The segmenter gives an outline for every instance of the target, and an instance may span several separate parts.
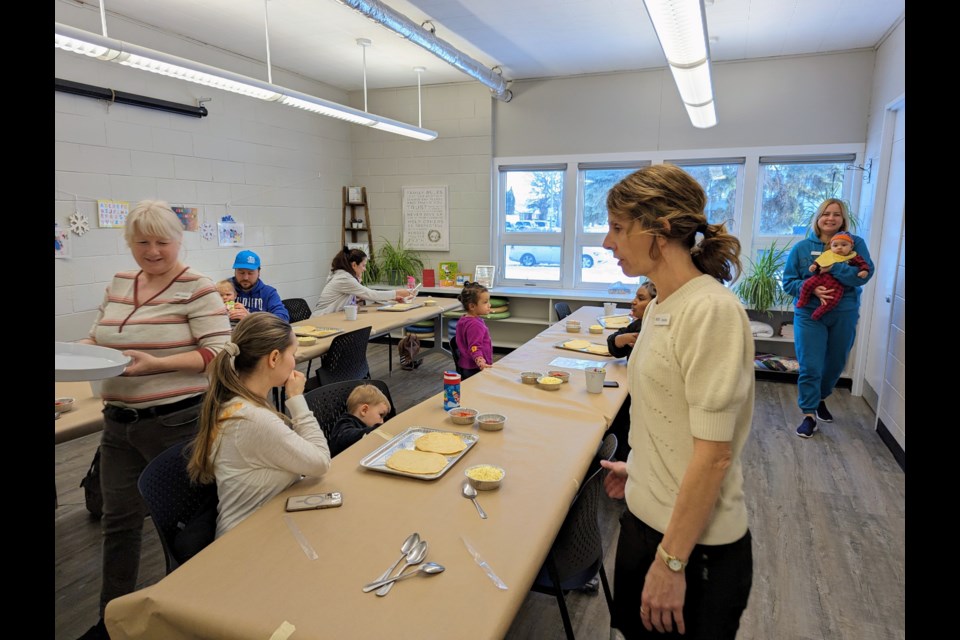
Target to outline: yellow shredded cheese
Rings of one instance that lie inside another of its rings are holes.
[[[489,465],[481,465],[471,469],[466,473],[471,479],[479,481],[495,481],[500,480],[503,476],[503,471],[496,467]]]

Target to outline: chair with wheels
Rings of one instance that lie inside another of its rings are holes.
[[[375,379],[357,379],[337,382],[318,387],[304,393],[304,398],[308,406],[316,418],[325,436],[330,439],[330,431],[337,421],[347,411],[347,399],[355,387],[364,384],[371,384],[380,389],[390,403],[390,410],[384,420],[394,417],[397,413],[397,409],[391,397],[388,385],[384,381]]]
[[[603,493],[600,460],[611,460],[617,448],[616,435],[608,434],[602,442],[588,470],[586,478],[575,497],[561,528],[531,589],[536,592],[554,595],[557,600],[567,638],[573,640],[575,636],[564,596],[565,592],[587,586],[598,573],[608,607],[612,616],[612,596],[603,564],[604,559],[602,534],[598,522],[598,505]]]
[[[284,306],[287,310],[289,314],[291,323],[298,322],[310,318],[312,311],[305,299],[299,298],[289,298],[281,301]]]
[[[166,560],[166,574],[170,573],[212,541],[215,536],[218,498],[216,484],[194,484],[187,475],[187,462],[192,441],[188,440],[172,446],[149,462],[138,479],[138,488],[148,507],[151,518],[158,533]]]
[[[316,379],[320,386],[346,380],[369,379],[370,375],[366,352],[371,331],[370,326],[334,336],[329,349],[321,358],[321,364],[316,371]]]
[[[558,320],[562,320],[571,314],[572,312],[568,303],[564,302],[554,302],[554,307]]]

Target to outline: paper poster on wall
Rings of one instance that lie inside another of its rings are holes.
[[[448,186],[437,186],[435,187],[402,187],[403,241],[406,248],[421,251],[449,251],[449,216],[447,200]]]
[[[60,224],[55,222],[55,259],[65,259],[71,257],[70,247],[69,230],[60,226]]]
[[[173,206],[172,209],[179,219],[183,226],[185,231],[198,231],[199,226],[198,215],[198,210],[195,208],[190,208],[177,206]]]
[[[218,222],[218,245],[221,247],[237,247],[244,246],[244,224],[235,222]]]
[[[97,200],[98,212],[98,223],[100,228],[123,228],[125,225],[125,219],[129,212],[129,202],[125,201],[107,200]]]

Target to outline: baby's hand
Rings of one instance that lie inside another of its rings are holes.
[[[817,264],[816,263],[812,263],[814,264],[811,264],[808,270],[811,272],[816,272],[817,268]]]
[[[862,278],[866,278],[868,274],[868,272],[867,270],[863,270],[857,273],[858,278],[859,277]]]

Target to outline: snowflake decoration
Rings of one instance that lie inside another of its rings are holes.
[[[88,218],[84,215],[76,212],[69,217],[69,225],[72,232],[79,236],[81,236],[88,231],[90,227]]]
[[[200,231],[201,237],[205,240],[213,240],[215,236],[215,227],[212,223],[208,222],[203,222],[200,227]]]

